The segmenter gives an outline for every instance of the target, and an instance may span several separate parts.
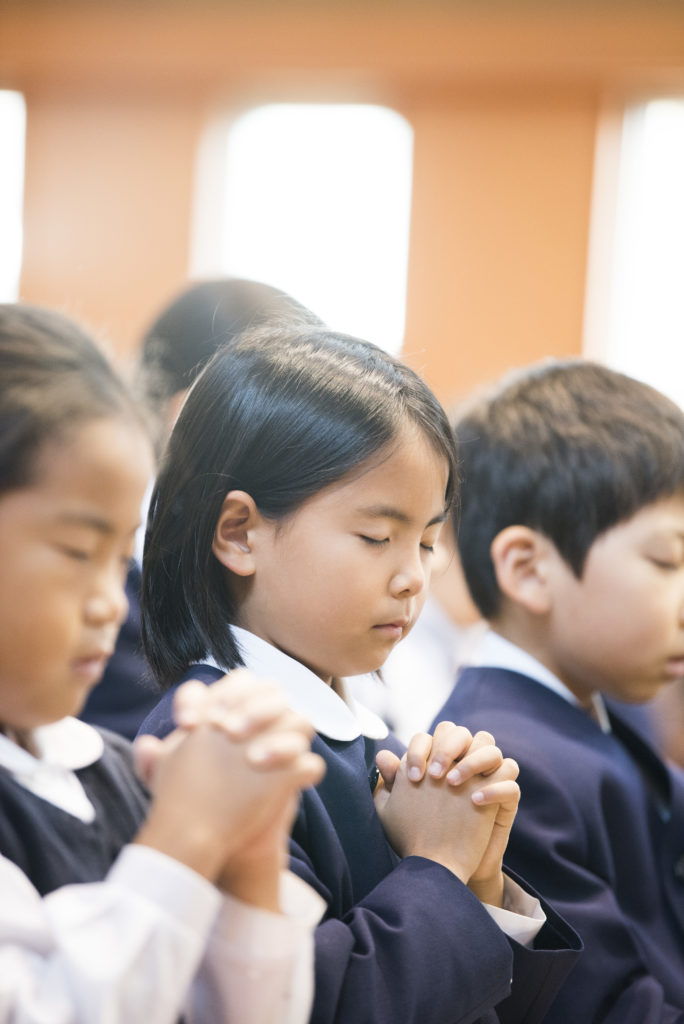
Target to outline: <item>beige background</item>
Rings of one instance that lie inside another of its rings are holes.
[[[3,0],[0,10],[0,86],[23,90],[27,101],[27,150],[22,298],[65,308],[110,336],[123,362],[133,355],[140,333],[156,310],[187,278],[191,232],[192,193],[196,148],[209,119],[221,108],[240,110],[262,101],[326,99],[381,102],[400,111],[415,131],[413,208],[405,354],[447,403],[511,366],[548,355],[580,353],[583,344],[590,237],[601,238],[601,252],[610,252],[610,221],[621,112],[630,101],[664,90],[684,90],[684,2],[644,2],[430,2],[426,0],[346,2],[203,2],[89,3]],[[600,141],[603,202],[591,213],[596,154]],[[601,287],[592,292],[594,322],[600,322]]]

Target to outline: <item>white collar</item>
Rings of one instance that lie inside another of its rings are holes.
[[[307,718],[318,732],[333,740],[344,741],[352,740],[361,735],[375,739],[384,739],[388,734],[388,728],[381,718],[354,699],[345,680],[340,680],[341,694],[337,693],[310,670],[266,641],[239,627],[230,627],[246,667],[258,675],[277,680],[284,691],[292,708]],[[207,662],[221,668],[213,659],[207,658]]]
[[[104,745],[102,737],[95,729],[83,722],[69,717],[38,728],[32,732],[32,738],[38,752],[36,757],[0,733],[0,766],[8,770],[18,783],[42,798],[86,822],[93,820],[95,811],[74,771],[96,762],[102,756]]]
[[[481,666],[509,669],[529,677],[556,693],[573,705],[581,707],[579,700],[559,678],[534,657],[518,646],[496,633],[491,629],[487,629],[471,654],[467,664]],[[604,733],[610,733],[611,729],[607,711],[601,693],[595,692],[591,695],[592,715]]]

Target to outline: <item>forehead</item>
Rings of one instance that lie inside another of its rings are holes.
[[[31,481],[26,490],[40,496],[41,500],[51,499],[57,503],[76,502],[116,511],[125,503],[135,502],[139,493],[140,499],[154,469],[150,443],[144,431],[138,424],[119,417],[110,417],[77,423],[44,444],[37,457]]]
[[[386,448],[372,456],[364,463],[338,481],[321,491],[314,497],[333,506],[337,504],[353,510],[378,509],[382,506],[390,507],[409,516],[429,520],[445,512],[445,497],[450,467],[446,459],[417,428],[406,430]]]
[[[597,539],[592,548],[611,550],[618,547],[637,546],[652,539],[684,539],[684,493],[662,498],[640,509],[628,519],[618,524]]]
[[[625,525],[631,525],[633,531],[647,533],[651,531],[681,532],[684,526],[684,493],[679,493],[658,500],[642,508]]]

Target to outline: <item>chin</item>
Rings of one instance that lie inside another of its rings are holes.
[[[662,679],[647,683],[641,682],[636,685],[629,692],[625,693],[613,694],[613,698],[626,704],[640,705],[648,702],[655,698],[660,691],[671,683],[672,679]]]

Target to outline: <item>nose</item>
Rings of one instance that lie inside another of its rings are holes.
[[[85,607],[85,619],[91,625],[99,626],[113,624],[118,627],[122,624],[128,611],[129,604],[122,575],[120,561],[104,569],[99,573],[97,579],[86,600]]]
[[[420,552],[405,561],[397,570],[392,578],[390,588],[392,595],[396,597],[405,596],[416,596],[424,589],[428,581],[428,572],[423,560],[422,553]]]

